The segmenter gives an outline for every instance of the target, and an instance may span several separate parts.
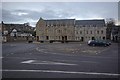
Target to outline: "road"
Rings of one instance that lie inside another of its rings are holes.
[[[112,45],[108,47],[91,47],[89,46],[85,43],[29,43],[22,42],[18,43],[4,43],[3,46],[2,53],[3,51],[2,63],[2,73],[3,78],[118,78],[120,75],[118,72],[118,47],[117,43],[112,43]]]

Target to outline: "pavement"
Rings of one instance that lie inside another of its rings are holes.
[[[31,43],[23,42],[18,43],[14,42],[16,43],[5,43],[3,44],[2,53],[3,56],[1,57],[2,61],[2,77],[5,78],[118,78],[120,75],[118,72],[118,44],[116,43],[111,43],[113,44],[107,47],[93,47],[89,46],[85,43],[41,43],[35,42]]]

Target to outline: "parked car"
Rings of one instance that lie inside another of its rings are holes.
[[[108,41],[104,40],[89,40],[88,43],[89,46],[105,46],[105,47],[110,45],[112,44]]]
[[[29,39],[28,43],[32,43],[34,41],[30,40]]]
[[[112,44],[110,40],[103,40],[106,42],[110,45]]]

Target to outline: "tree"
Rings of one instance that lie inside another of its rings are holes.
[[[107,21],[106,26],[107,26],[106,33],[106,39],[110,39],[109,40],[111,39],[112,28],[115,27],[115,20],[112,18],[108,18],[110,19],[106,19],[106,23]]]
[[[106,18],[107,25],[115,25],[115,19],[113,18],[108,18],[107,20]]]
[[[36,36],[36,31],[33,31],[32,34],[35,38]]]

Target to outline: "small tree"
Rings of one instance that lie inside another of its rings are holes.
[[[107,28],[106,33],[107,34],[106,37],[107,39],[111,39],[111,35],[112,29],[115,25],[115,20],[112,18],[110,18],[106,20],[107,23],[106,24]]]
[[[115,20],[112,18],[108,18],[110,19],[106,19],[107,25],[107,27],[110,27],[115,25]]]
[[[35,38],[36,36],[36,31],[33,31],[32,34]]]

